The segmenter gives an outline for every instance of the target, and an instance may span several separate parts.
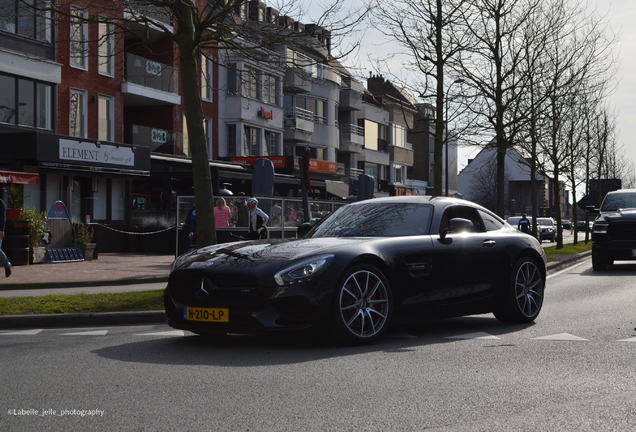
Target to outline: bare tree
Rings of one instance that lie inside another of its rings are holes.
[[[443,149],[449,138],[445,132],[445,125],[448,121],[448,110],[445,110],[449,97],[447,93],[451,86],[445,83],[445,79],[449,63],[462,47],[461,41],[457,39],[461,32],[456,32],[459,18],[466,2],[459,0],[399,0],[387,1],[373,0],[369,3],[372,8],[376,26],[384,35],[396,42],[403,49],[392,56],[402,58],[403,66],[412,75],[412,81],[404,86],[423,98],[434,98],[436,110],[434,144],[433,194],[437,196],[442,195]]]
[[[464,78],[475,94],[475,99],[470,101],[470,106],[474,113],[483,120],[483,131],[495,129],[497,157],[497,214],[504,217],[505,209],[505,162],[507,150],[513,146],[527,117],[521,110],[520,100],[523,96],[528,73],[522,66],[524,55],[523,39],[525,28],[541,0],[472,0],[469,8],[463,10],[464,29],[467,33],[468,43],[460,53],[456,67],[459,75]]]

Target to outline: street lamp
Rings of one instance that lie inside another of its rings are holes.
[[[450,90],[455,83],[462,83],[466,81],[463,79],[455,79],[450,85],[447,90],[446,98],[445,103],[445,115],[446,119],[445,124],[445,183],[445,196],[448,197],[449,195],[449,154],[448,150],[449,146],[448,123],[448,103],[450,99],[449,94],[450,94]]]

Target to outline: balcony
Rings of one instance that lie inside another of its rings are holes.
[[[284,135],[284,140],[291,142],[300,142],[307,141],[312,133],[314,132],[314,116],[312,112],[301,108],[287,109],[284,111],[284,126],[285,130]]]
[[[181,103],[181,99],[178,93],[178,70],[173,67],[129,53],[127,53],[125,59],[125,78],[126,82],[122,83],[122,90],[125,100],[125,106],[172,105],[177,105]]]
[[[184,155],[183,142],[183,137],[182,133],[165,130],[160,128],[156,128],[132,124],[133,125],[126,125],[125,130],[124,142],[141,147],[149,147],[151,152],[175,155]]]
[[[343,153],[361,153],[364,142],[364,128],[351,124],[345,124],[340,126],[340,140],[339,151]]]
[[[308,74],[304,69],[300,68],[295,68],[291,67],[286,69],[286,70],[283,82],[284,90],[285,93],[307,93],[311,91],[311,82],[310,78]]]
[[[362,98],[364,91],[363,85],[350,78],[344,78],[342,81],[342,87],[340,93],[340,98],[339,109],[350,111],[358,111],[362,110]]]
[[[407,143],[405,147],[390,145],[389,148],[390,161],[393,162],[406,165],[408,166],[412,166],[414,162],[414,152],[412,148],[412,144]]]

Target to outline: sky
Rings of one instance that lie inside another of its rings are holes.
[[[625,148],[626,156],[632,160],[636,167],[636,26],[634,22],[636,18],[636,0],[590,0],[590,7],[596,7],[597,11],[606,18],[612,32],[618,35],[618,42],[615,48],[615,57],[618,62],[617,83],[616,88],[609,99],[609,107],[615,111],[617,118],[617,143]],[[390,43],[377,43],[381,37],[373,34],[373,30],[369,30],[362,39],[362,44],[358,56],[360,61],[364,66],[365,61],[370,55],[377,56],[384,52],[392,52]],[[460,148],[458,158],[458,167],[460,171],[467,165],[468,159],[473,157],[480,150],[473,148]],[[362,0],[349,0],[346,5],[353,8],[362,4]],[[368,70],[374,70],[370,66]],[[346,60],[343,65],[347,66]]]

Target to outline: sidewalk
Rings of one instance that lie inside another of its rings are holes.
[[[4,273],[0,268],[0,290],[79,287],[110,285],[122,285],[153,282],[162,282],[167,281],[171,263],[174,261],[174,255],[150,255],[123,253],[100,253],[97,260],[78,262],[46,263],[12,267],[12,275],[8,278],[4,278]]]

